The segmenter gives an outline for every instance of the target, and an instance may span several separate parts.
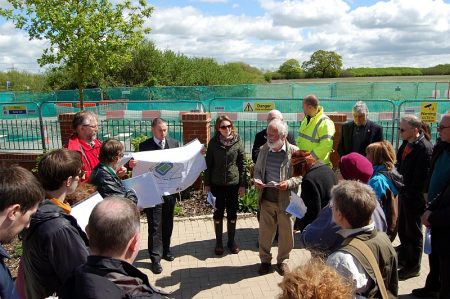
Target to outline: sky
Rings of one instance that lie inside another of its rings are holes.
[[[379,67],[398,66],[427,67],[450,62],[450,0],[389,0],[385,1],[365,0],[249,0],[245,1],[231,0],[168,0],[146,1],[155,8],[152,16],[144,23],[152,29],[147,38],[155,42],[157,47],[162,50],[168,49],[193,57],[205,57],[214,58],[218,63],[243,62],[264,70],[276,70],[285,61],[292,58],[296,59],[301,63],[309,59],[313,52],[320,50],[334,51],[342,56],[344,68],[355,67]],[[13,24],[0,17],[0,71],[13,69],[35,72],[43,72],[35,61],[50,44],[44,40],[29,40],[27,33],[14,28]],[[7,0],[0,0],[0,6],[7,5]]]

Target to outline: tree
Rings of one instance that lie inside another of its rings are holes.
[[[305,71],[307,77],[311,77],[315,78],[318,77],[325,78],[329,78],[338,77],[342,69],[342,58],[340,55],[333,51],[318,50],[312,54],[309,61],[305,61],[302,65],[302,67]]]
[[[290,59],[286,61],[279,67],[279,68],[278,72],[283,75],[286,79],[298,79],[302,77],[303,70],[302,69],[298,60],[294,59]]]
[[[30,39],[46,39],[49,43],[49,47],[45,49],[38,62],[41,66],[48,65],[65,65],[75,77],[79,91],[81,108],[84,108],[84,99],[83,90],[86,86],[87,78],[92,77],[103,77],[111,71],[118,69],[126,62],[132,58],[131,53],[135,47],[142,42],[144,33],[148,33],[150,29],[143,26],[146,17],[150,17],[153,7],[148,6],[145,0],[141,0],[135,5],[129,0],[113,4],[107,0],[7,0],[13,7],[10,9],[0,8],[0,14],[15,23],[16,27],[28,32]]]

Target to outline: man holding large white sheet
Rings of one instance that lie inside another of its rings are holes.
[[[153,207],[144,209],[147,216],[148,224],[148,249],[152,265],[151,269],[153,273],[158,274],[162,272],[162,267],[160,263],[161,257],[168,261],[173,261],[175,257],[170,250],[170,241],[173,229],[173,225],[174,209],[176,200],[179,195],[175,194],[171,195],[163,196],[164,202]],[[179,147],[178,141],[169,137],[167,124],[162,118],[155,118],[152,122],[152,131],[153,137],[146,140],[139,144],[139,151],[150,151],[173,148]]]

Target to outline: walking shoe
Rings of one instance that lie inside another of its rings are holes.
[[[151,271],[155,274],[160,274],[163,270],[162,266],[161,266],[160,262],[152,262]]]
[[[223,246],[219,245],[216,245],[215,250],[214,248],[215,255],[219,255],[219,256],[223,255],[224,251],[224,250]]]
[[[420,276],[420,271],[416,270],[409,270],[405,268],[401,268],[398,272],[398,277],[400,281],[406,280],[411,278]]]
[[[261,262],[260,267],[258,271],[259,275],[265,275],[271,272],[272,270],[272,268],[271,263],[262,263]]]
[[[172,261],[176,258],[175,257],[172,253],[168,252],[170,253],[163,254],[163,259],[165,259],[167,261]]]
[[[415,297],[422,298],[438,298],[439,296],[439,291],[435,291],[425,287],[423,288],[414,289],[413,288],[412,293]]]
[[[238,245],[234,242],[231,244],[227,244],[228,248],[232,254],[236,254],[239,253],[240,249]]]
[[[282,276],[283,276],[287,273],[291,271],[290,270],[287,264],[285,263],[278,263],[277,266],[277,272]]]

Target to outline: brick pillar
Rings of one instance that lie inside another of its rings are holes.
[[[204,113],[202,112],[190,112],[182,114],[183,132],[183,140],[184,144],[188,143],[196,138],[203,144],[207,145],[210,139],[210,127],[211,117],[209,112]]]
[[[336,132],[334,136],[333,143],[333,152],[331,155],[331,159],[333,166],[334,169],[337,169],[339,166],[339,162],[340,158],[338,153],[337,150],[339,142],[341,137],[342,127],[344,123],[345,123],[347,119],[347,114],[335,113],[333,114],[327,114],[334,123],[335,125]]]
[[[29,170],[31,170],[36,167],[36,161],[39,156],[43,154],[41,153],[29,153],[31,154],[23,153],[0,153],[0,167],[5,168],[9,167],[16,164],[21,166]]]
[[[209,112],[204,113],[202,112],[190,112],[182,114],[183,132],[183,140],[184,144],[188,143],[196,138],[203,144],[207,145],[210,139],[210,128],[211,116]],[[198,190],[202,189],[202,178],[203,177],[199,176],[192,186],[194,189]]]
[[[60,126],[61,138],[62,144],[63,146],[67,146],[70,137],[73,133],[72,126],[72,122],[74,118],[75,114],[76,113],[63,113],[65,114],[60,114],[58,115],[58,119]]]

